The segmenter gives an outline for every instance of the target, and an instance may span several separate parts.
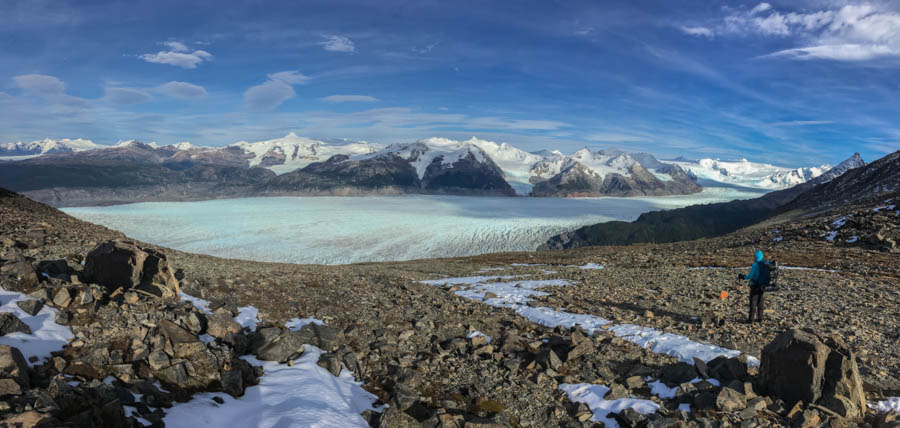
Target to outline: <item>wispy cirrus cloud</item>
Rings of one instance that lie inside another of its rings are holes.
[[[161,43],[170,49],[167,51],[161,51],[154,53],[148,53],[137,56],[146,62],[164,64],[190,69],[195,69],[199,64],[209,61],[214,57],[211,53],[205,50],[195,50],[191,52],[188,46],[180,42],[174,41],[168,41]]]
[[[379,100],[375,97],[364,95],[332,95],[321,98],[322,101],[330,103],[358,102],[376,102]]]
[[[788,121],[776,122],[771,125],[778,126],[806,126],[825,125],[834,123],[833,121],[823,120],[796,120],[792,121]]]
[[[126,87],[106,87],[104,90],[104,99],[117,104],[136,104],[150,101],[154,98],[145,91],[139,89]]]
[[[336,52],[355,53],[356,49],[354,42],[349,37],[338,35],[331,35],[329,36],[325,36],[325,40],[320,43],[324,50]]]
[[[296,71],[281,71],[283,72],[272,73],[267,75],[269,80],[259,85],[254,86],[248,89],[244,94],[244,104],[246,109],[254,111],[271,111],[286,101],[295,97],[294,85],[306,84],[311,78]]]
[[[700,36],[702,37],[713,38],[715,34],[712,29],[706,27],[700,26],[679,26],[678,28],[685,33],[694,36]]]
[[[889,3],[873,4],[869,3],[840,5],[836,7],[810,11],[787,11],[779,10],[764,1],[749,9],[732,9],[721,21],[710,27],[681,27],[683,32],[696,36],[712,37],[718,34],[738,36],[756,36],[792,39],[797,46],[780,50],[761,56],[761,58],[784,58],[802,60],[866,61],[880,58],[900,56],[900,11]]]
[[[170,97],[183,100],[194,100],[203,98],[207,96],[207,92],[205,88],[201,86],[185,82],[177,81],[171,81],[154,88],[155,91]]]

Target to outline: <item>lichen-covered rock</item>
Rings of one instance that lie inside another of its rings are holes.
[[[161,297],[170,297],[178,294],[178,281],[164,254],[149,248],[141,248],[131,241],[115,240],[103,243],[87,254],[83,276],[83,280],[105,286],[110,293],[120,287],[125,290],[137,288]]]
[[[763,349],[761,356],[760,383],[768,393],[782,398],[790,405],[800,401],[807,403],[817,403],[846,417],[853,418],[865,412],[865,397],[855,355],[849,347],[836,337],[823,338],[811,332],[793,329],[779,335]]]

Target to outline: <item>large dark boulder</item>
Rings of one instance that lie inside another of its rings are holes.
[[[178,294],[178,281],[164,254],[149,248],[142,248],[132,242],[117,240],[104,242],[87,254],[83,277],[86,282],[101,284],[111,292],[121,287],[125,290],[136,288],[161,297],[170,297]]]
[[[23,355],[17,348],[4,345],[0,345],[0,378],[7,378],[15,380],[15,382],[24,388],[30,388],[30,381],[28,371],[28,366]]]
[[[4,336],[11,333],[20,332],[28,334],[32,333],[30,327],[23,322],[16,316],[12,313],[8,312],[0,312],[0,336]]]
[[[11,259],[5,262],[0,268],[0,280],[4,289],[11,291],[28,292],[38,287],[39,279],[37,273],[30,262],[19,254],[14,254]]]
[[[799,401],[806,403],[816,403],[837,412],[842,416],[852,418],[864,414],[866,407],[865,397],[854,352],[838,337],[822,337],[808,331],[793,329],[779,335],[763,349],[761,357],[760,381],[762,389],[769,394],[782,397],[790,406]]]

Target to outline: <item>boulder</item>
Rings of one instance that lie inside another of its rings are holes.
[[[698,377],[698,373],[693,365],[682,362],[677,362],[664,366],[660,375],[660,380],[661,380],[668,385],[679,385],[685,382],[688,382]]]
[[[4,336],[11,333],[20,332],[28,334],[32,333],[31,328],[12,313],[8,312],[0,312],[0,336]]]
[[[287,331],[273,340],[259,348],[256,354],[260,360],[277,361],[275,362],[283,363],[293,359],[300,355],[304,352],[304,343],[308,343],[304,337],[297,332]]]
[[[33,266],[25,258],[18,256],[12,261],[0,266],[0,274],[4,280],[3,285],[5,289],[12,291],[26,292],[32,290],[38,286],[39,278]]]
[[[28,300],[22,300],[16,302],[17,306],[29,315],[33,316],[37,314],[42,309],[44,305],[41,301],[37,300],[30,299]]]
[[[65,288],[60,288],[54,295],[52,300],[53,304],[59,308],[64,308],[68,306],[72,299],[70,292]]]
[[[67,280],[74,271],[68,264],[65,259],[59,259],[55,260],[46,260],[42,261],[37,264],[36,271],[42,273],[55,277],[62,277]]]
[[[790,406],[797,402],[815,403],[850,418],[863,415],[867,406],[855,356],[852,350],[837,337],[823,338],[811,332],[793,329],[779,335],[763,349],[761,357],[760,378],[761,387],[769,394],[780,397]]]
[[[28,371],[28,366],[22,354],[17,348],[4,345],[0,345],[0,378],[9,378],[14,380],[20,385],[25,388],[30,388],[30,383]]]
[[[327,351],[331,351],[336,342],[339,331],[338,329],[332,327],[313,323],[304,325],[296,333],[300,338],[302,343],[312,345]]]
[[[139,247],[133,242],[118,240],[103,243],[87,254],[83,275],[84,281],[103,285],[110,293],[120,287],[126,290],[136,288],[161,297],[169,297],[177,295],[179,290],[178,281],[164,254],[152,249]]]
[[[212,314],[207,316],[207,333],[215,338],[224,339],[230,334],[239,334],[242,330],[241,326],[230,316],[222,314]]]

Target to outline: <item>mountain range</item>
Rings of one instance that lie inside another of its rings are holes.
[[[464,141],[436,138],[385,146],[358,141],[309,139],[291,133],[282,138],[255,142],[241,141],[227,146],[204,147],[185,142],[164,146],[130,140],[106,147],[87,140],[45,140],[0,146],[0,159],[9,159],[0,170],[0,184],[55,205],[87,204],[91,205],[152,200],[179,200],[264,195],[442,194],[546,197],[647,196],[682,195],[700,192],[703,185],[733,185],[772,190],[787,188],[823,175],[830,166],[791,169],[741,160],[736,162],[707,159],[695,160],[659,160],[647,153],[629,153],[616,149],[594,151],[584,148],[570,155],[557,151],[527,152],[511,145],[473,138]]]
[[[551,237],[540,249],[562,249],[601,245],[625,245],[635,243],[658,243],[684,241],[722,235],[778,216],[783,220],[816,214],[835,206],[861,200],[900,189],[900,152],[896,152],[867,165],[858,153],[816,177],[793,187],[771,192],[761,197],[713,204],[695,205],[671,210],[642,213],[634,222],[613,221],[586,226]]]

